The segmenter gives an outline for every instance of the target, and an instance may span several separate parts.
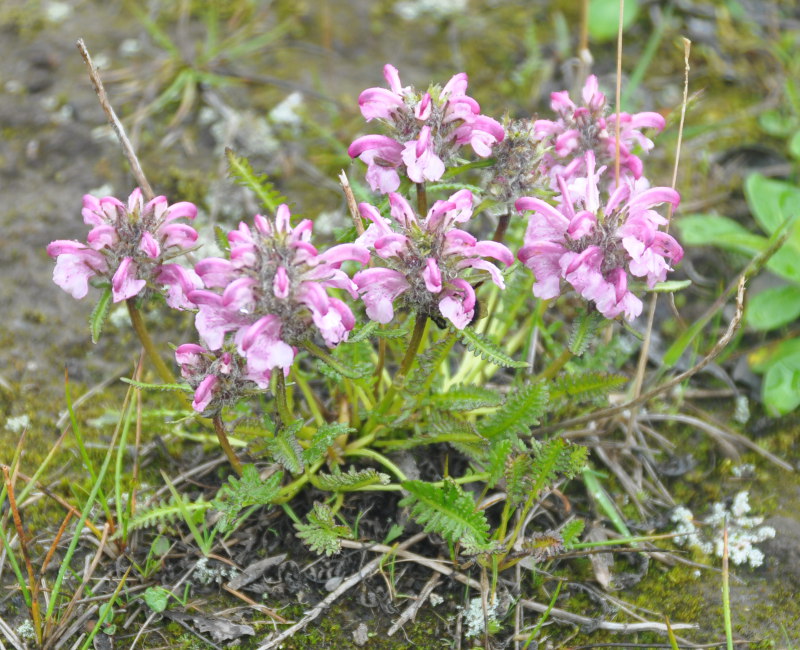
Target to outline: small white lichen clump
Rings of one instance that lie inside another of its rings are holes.
[[[694,517],[690,510],[682,506],[677,508],[672,512],[671,519],[676,525],[675,531],[678,535],[675,539],[676,543],[696,548],[707,555],[712,553],[721,558],[724,552],[723,530],[727,518],[728,536],[728,552],[730,561],[737,565],[748,563],[754,568],[763,565],[764,553],[753,545],[774,537],[776,533],[774,528],[767,526],[761,526],[764,517],[747,516],[751,509],[749,502],[749,492],[741,491],[735,497],[729,510],[722,502],[713,504],[711,513],[702,523],[708,530],[704,536],[694,522]]]
[[[467,629],[465,635],[468,638],[476,637],[483,633],[485,628],[484,621],[484,614],[482,600],[481,598],[473,598],[464,611],[464,620]],[[487,604],[486,615],[490,624],[497,621],[496,616],[497,600]]]

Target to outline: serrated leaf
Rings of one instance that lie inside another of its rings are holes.
[[[312,511],[307,514],[308,523],[299,523],[293,524],[298,531],[297,536],[312,550],[320,554],[324,554],[328,556],[338,553],[341,549],[340,538],[352,539],[353,535],[351,530],[346,526],[336,523],[333,512],[329,506],[315,502]]]
[[[235,153],[230,147],[226,147],[225,152],[231,177],[239,184],[248,188],[255,193],[259,200],[266,209],[274,213],[279,205],[288,201],[272,183],[266,174],[257,174],[246,157]]]
[[[443,338],[427,348],[417,359],[417,366],[410,380],[406,383],[405,390],[410,393],[416,395],[426,392],[439,374],[439,368],[446,359],[455,340],[455,336],[452,330]]]
[[[124,377],[119,380],[136,388],[147,390],[170,391],[192,392],[192,388],[187,384],[152,384],[138,381]]]
[[[575,320],[569,340],[569,348],[573,355],[580,356],[584,353],[603,318],[598,312],[593,311],[589,313],[583,313]]]
[[[408,328],[404,327],[392,329],[381,329],[379,325],[376,321],[369,321],[367,324],[352,333],[348,339],[348,343],[355,343],[371,339],[372,337],[390,339],[398,339],[407,336],[408,332]]]
[[[468,350],[480,358],[502,367],[519,368],[524,368],[528,367],[528,363],[521,361],[515,361],[498,346],[482,334],[468,327],[461,330],[452,329]]]
[[[218,247],[224,252],[227,253],[230,251],[230,244],[228,238],[228,233],[223,227],[219,225],[214,225],[214,237]]]
[[[316,487],[325,491],[338,492],[346,492],[353,491],[376,484],[387,485],[390,481],[390,477],[386,474],[379,472],[372,468],[368,468],[356,471],[355,467],[351,466],[348,472],[342,473],[322,474],[318,474],[316,478]]]
[[[90,320],[90,330],[92,343],[97,343],[99,339],[104,323],[107,318],[112,300],[112,290],[111,286],[106,286],[103,291],[100,298],[91,313]]]
[[[134,514],[130,519],[128,525],[128,531],[152,527],[164,523],[170,523],[182,517],[187,511],[193,519],[197,521],[202,520],[204,513],[212,508],[212,503],[204,500],[202,494],[194,503],[184,499],[181,504],[173,497],[161,502],[156,502],[148,506],[139,506]],[[121,534],[121,527],[117,533]]]
[[[538,424],[548,402],[548,385],[542,382],[529,384],[513,392],[503,405],[495,412],[479,423],[478,430],[481,434],[490,439],[503,434],[527,433],[531,426]]]
[[[282,465],[292,474],[298,474],[302,472],[305,466],[303,458],[303,450],[295,436],[302,426],[302,420],[298,420],[279,431],[272,439],[266,441],[266,446],[271,453],[274,460]]]
[[[312,465],[323,459],[336,438],[344,434],[355,431],[356,430],[343,423],[333,422],[335,423],[326,423],[319,427],[313,436],[309,447],[303,451],[302,455],[305,464]]]
[[[558,531],[549,530],[545,532],[536,532],[531,537],[526,539],[521,545],[522,551],[530,555],[534,562],[541,563],[561,553],[564,549],[563,539],[561,535]]]
[[[489,526],[485,514],[477,509],[472,496],[464,492],[458,484],[450,478],[446,478],[441,486],[416,480],[402,481],[402,487],[410,493],[398,505],[411,507],[411,515],[419,524],[423,525],[426,532],[435,532],[452,544],[463,542],[473,548],[489,548],[488,534]]]
[[[488,457],[487,471],[491,474],[487,480],[487,484],[490,488],[494,488],[499,480],[503,477],[505,471],[507,459],[511,456],[514,443],[513,440],[507,438],[498,441],[497,443],[491,446]]]
[[[564,544],[565,548],[570,548],[572,544],[578,541],[585,527],[585,521],[582,519],[574,519],[563,526],[560,531]]]
[[[609,392],[623,386],[628,380],[627,376],[598,372],[583,372],[571,375],[562,373],[551,382],[550,395],[551,400],[563,398],[578,399],[593,399],[603,396]]]
[[[478,386],[470,385],[458,385],[450,388],[447,392],[434,394],[424,400],[424,404],[446,411],[468,411],[481,408],[498,406],[502,400],[501,396],[492,390]]]
[[[231,476],[226,484],[220,487],[215,498],[212,502],[214,508],[221,512],[220,528],[224,533],[232,529],[236,517],[242,509],[256,505],[268,505],[278,496],[283,476],[283,472],[277,472],[263,481],[254,465],[248,464],[243,467],[243,473],[241,478]]]

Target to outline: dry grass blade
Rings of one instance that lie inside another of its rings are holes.
[[[399,630],[406,622],[415,620],[416,615],[440,581],[441,577],[439,573],[434,573],[425,585],[417,597],[406,609],[390,628],[387,633],[388,636],[391,636]]]

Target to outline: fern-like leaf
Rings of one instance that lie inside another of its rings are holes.
[[[602,397],[612,390],[619,388],[627,382],[628,378],[623,375],[612,374],[601,372],[584,372],[570,375],[563,373],[553,380],[550,390],[550,395],[553,400],[567,397],[570,401],[583,400],[590,400]]]
[[[381,473],[372,468],[369,468],[357,471],[352,465],[346,473],[319,474],[316,478],[316,486],[322,490],[334,492],[347,492],[377,484],[386,485],[390,482],[390,478],[387,474]]]
[[[569,348],[573,355],[580,356],[584,353],[591,341],[598,327],[603,320],[602,316],[597,312],[594,311],[589,313],[583,313],[575,320],[569,340]]]
[[[266,209],[274,213],[279,205],[288,201],[272,183],[266,174],[257,174],[253,169],[249,161],[245,156],[237,154],[228,146],[225,151],[229,169],[230,175],[238,184],[248,188],[255,193],[259,200]]]
[[[527,433],[530,427],[538,423],[541,416],[545,411],[548,400],[548,385],[542,382],[529,384],[514,392],[497,411],[482,421],[478,427],[479,432],[487,438],[491,438],[505,434]]]
[[[313,551],[330,556],[337,553],[341,550],[341,538],[352,539],[353,535],[351,530],[346,526],[336,523],[333,512],[329,506],[315,502],[312,511],[307,514],[308,523],[294,523],[299,538]]]
[[[279,493],[283,476],[282,472],[277,472],[265,480],[261,479],[257,470],[254,465],[248,464],[243,467],[243,474],[241,478],[232,477],[219,489],[215,498],[212,502],[215,509],[223,513],[219,524],[221,531],[226,532],[232,529],[236,517],[242,509],[256,505],[269,505]]]
[[[451,349],[455,339],[455,334],[451,331],[441,339],[426,349],[417,359],[417,366],[411,379],[406,383],[405,390],[414,395],[424,394],[431,386],[433,382],[438,375],[438,371],[442,363],[444,363]]]
[[[92,310],[89,322],[92,343],[97,343],[99,339],[104,323],[107,318],[112,300],[112,289],[110,285],[104,288],[98,302]]]
[[[381,329],[379,325],[376,321],[369,321],[367,324],[352,332],[348,339],[348,343],[355,343],[370,340],[372,337],[390,339],[397,339],[405,337],[408,333],[408,328],[404,327],[392,329]]]
[[[513,444],[511,439],[506,438],[499,441],[491,447],[488,456],[488,465],[487,470],[491,476],[487,480],[487,485],[493,489],[503,475],[505,470],[507,459],[511,456]]]
[[[525,502],[530,494],[533,465],[530,455],[526,453],[523,453],[507,457],[504,468],[504,475],[506,482],[506,489],[507,497],[513,505],[517,505]]]
[[[274,460],[284,466],[287,470],[293,474],[298,474],[302,472],[305,466],[303,458],[303,450],[295,436],[302,426],[302,420],[298,420],[279,431],[274,437],[266,442],[266,447],[271,453]]]
[[[191,387],[187,384],[152,384],[138,381],[122,377],[121,381],[139,389],[162,391],[171,391],[192,392]]]
[[[481,408],[498,406],[503,400],[496,392],[487,388],[471,385],[459,385],[451,388],[446,392],[432,395],[425,400],[424,404],[446,411],[468,411]]]
[[[411,480],[402,482],[402,487],[410,494],[400,502],[400,506],[411,506],[411,515],[427,532],[435,532],[450,543],[463,542],[471,548],[490,548],[488,537],[489,525],[484,513],[476,509],[473,498],[462,490],[460,486],[451,479],[446,478],[441,487],[421,481]]]
[[[560,532],[564,543],[565,548],[571,548],[572,545],[578,541],[585,527],[585,521],[582,519],[574,519],[567,523],[562,527]]]
[[[462,330],[452,330],[459,338],[468,350],[480,358],[488,361],[498,366],[514,368],[524,368],[529,365],[523,361],[515,361],[497,345],[484,335],[475,331],[473,328],[467,327]]]
[[[148,528],[167,523],[183,518],[183,512],[189,512],[195,521],[200,521],[208,510],[212,508],[212,503],[205,500],[200,496],[196,501],[192,502],[184,500],[180,505],[173,496],[167,501],[154,503],[146,507],[139,506],[127,525],[129,530],[135,530]]]
[[[533,453],[534,457],[531,472],[531,490],[538,496],[546,486],[551,485],[561,475],[567,478],[572,478],[580,472],[585,466],[588,453],[588,449],[582,446],[569,443],[562,438],[554,438],[548,441],[540,443]]]
[[[336,422],[334,423],[326,423],[319,427],[313,436],[309,447],[302,452],[302,458],[306,464],[312,465],[323,459],[336,438],[342,435],[356,430],[346,424]]]

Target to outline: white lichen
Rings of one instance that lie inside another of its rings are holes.
[[[36,641],[36,635],[34,627],[32,621],[29,619],[25,619],[15,630],[16,635],[21,639],[27,641]]]
[[[724,553],[724,531],[727,524],[729,560],[736,565],[748,564],[753,568],[761,566],[765,558],[764,553],[754,545],[776,536],[775,528],[761,525],[764,517],[748,516],[751,510],[748,491],[740,491],[734,498],[729,508],[725,504],[717,502],[712,505],[711,512],[698,526],[692,512],[683,506],[674,509],[671,516],[671,521],[676,524],[675,531],[677,535],[675,539],[677,544],[695,548],[706,554],[712,553],[721,558]]]
[[[30,417],[25,414],[22,415],[8,418],[5,424],[5,429],[13,433],[18,433],[30,426]]]
[[[472,598],[464,611],[464,615],[463,619],[466,626],[465,636],[468,638],[476,637],[482,634],[485,629],[485,623],[483,605],[481,598]],[[497,604],[496,600],[487,604],[486,617],[490,626],[497,621],[496,614]]]

